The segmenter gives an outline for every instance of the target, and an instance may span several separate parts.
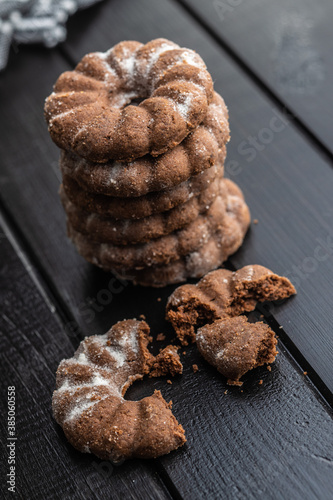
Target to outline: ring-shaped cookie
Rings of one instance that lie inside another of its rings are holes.
[[[138,401],[125,400],[124,395],[129,386],[136,380],[140,379],[151,371],[158,359],[150,354],[147,348],[149,337],[149,327],[144,321],[126,320],[117,323],[104,335],[90,336],[83,340],[73,357],[62,361],[57,370],[57,388],[53,395],[52,406],[55,419],[62,427],[69,442],[81,452],[92,453],[103,459],[119,462],[131,458],[153,458],[167,453],[183,445],[186,441],[183,428],[177,421],[166,402],[159,391]]]
[[[115,161],[104,163],[99,163],[88,161],[68,151],[62,151],[60,165],[62,173],[76,181],[81,187],[89,192],[117,197],[136,197],[143,196],[148,193],[172,188],[217,163],[223,164],[226,156],[226,144],[229,140],[228,111],[222,98],[215,92],[214,97],[208,108],[204,121],[180,144],[171,150],[155,158],[150,155],[145,156],[128,163],[122,163]]]
[[[183,228],[170,234],[161,237],[142,244],[121,246],[108,243],[98,243],[92,242],[88,236],[79,232],[72,227],[69,220],[67,222],[67,232],[69,237],[76,247],[79,253],[89,261],[98,265],[104,261],[109,267],[115,266],[125,269],[148,267],[155,265],[164,265],[192,252],[204,245],[210,237],[221,225],[226,209],[226,202],[218,195],[206,213],[198,216],[195,220]]]
[[[109,217],[104,217],[94,213],[88,212],[77,207],[69,200],[62,189],[60,193],[63,206],[66,212],[67,218],[74,229],[83,234],[87,235],[92,242],[109,243],[117,245],[129,245],[145,243],[169,234],[184,227],[196,219],[200,214],[204,214],[210,207],[219,193],[221,195],[220,179],[217,178],[205,189],[197,196],[191,198],[183,204],[179,205],[168,211],[146,217],[139,219],[116,219]]]
[[[208,105],[213,97],[213,85],[211,77],[199,55],[189,49],[181,48],[176,44],[165,39],[156,39],[144,45],[134,41],[123,41],[104,53],[97,52],[86,54],[73,71],[63,73],[58,79],[54,87],[54,91],[47,99],[45,105],[45,115],[52,139],[60,148],[74,152],[83,157],[96,162],[105,162],[111,159],[129,160],[149,154],[157,156],[175,147],[195,128],[202,122],[207,112]],[[142,101],[136,106],[138,100]]]
[[[105,244],[96,245],[78,233],[70,234],[80,254],[88,261],[106,270],[145,286],[160,287],[184,281],[189,278],[198,278],[218,267],[241,246],[250,223],[250,214],[242,193],[236,184],[226,178],[221,181],[225,186],[228,193],[224,202],[226,206],[224,216],[215,218],[210,223],[202,217],[200,224],[193,223],[193,234],[191,228],[184,229],[179,231],[180,237],[175,233],[168,249],[168,256],[163,251],[157,253],[158,245],[138,245],[139,250],[134,256],[134,248],[128,253],[120,252],[117,247]],[[201,237],[193,246],[193,240],[186,238],[191,233],[196,236],[201,233]],[[129,262],[135,260],[137,264],[140,257],[142,266],[129,267]],[[217,197],[212,207],[219,209],[221,198]],[[166,246],[162,243],[161,248],[166,250]],[[121,255],[124,258],[120,261]]]
[[[103,262],[105,270],[109,270],[120,277],[131,280],[136,284],[145,286],[160,287],[185,281],[189,278],[200,278],[207,273],[218,267],[241,246],[250,222],[250,215],[249,210],[245,202],[241,191],[236,184],[228,179],[224,179],[223,182],[228,190],[227,203],[227,209],[221,225],[209,238],[207,242],[199,248],[192,252],[177,260],[173,261],[166,265],[159,265],[143,268],[141,270],[133,269],[125,270],[121,268],[108,268],[107,262]]]
[[[115,197],[91,193],[83,189],[70,177],[66,175],[63,178],[63,184],[59,191],[63,189],[69,200],[77,207],[83,210],[100,214],[105,217],[111,217],[115,219],[139,219],[170,210],[180,205],[185,203],[190,199],[201,194],[203,190],[210,188],[216,179],[223,177],[223,165],[217,164],[212,167],[194,176],[180,184],[172,188],[157,192],[152,192],[140,197]],[[216,187],[216,196],[218,193],[218,184]]]

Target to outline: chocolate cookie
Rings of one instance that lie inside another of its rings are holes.
[[[121,267],[122,269],[145,268],[155,265],[164,265],[190,253],[199,250],[221,226],[226,209],[226,201],[222,197],[218,196],[205,214],[199,216],[192,222],[182,229],[170,234],[143,244],[120,246],[107,243],[93,243],[90,238],[77,231],[67,221],[67,228],[69,237],[75,245],[79,253],[88,261],[105,268]]]
[[[183,373],[183,367],[178,356],[177,352],[180,348],[177,346],[170,345],[160,351],[160,353],[156,356],[155,361],[151,363],[151,366],[149,376],[152,377],[156,377],[165,376],[169,374],[172,376]]]
[[[274,332],[265,324],[261,322],[253,323],[249,323],[245,316],[234,317],[217,320],[211,324],[204,326],[197,331],[196,340],[198,349],[204,358],[229,380],[226,382],[231,385],[243,385],[239,379],[248,371],[260,366],[271,363],[275,360],[277,353],[276,347],[277,343]]]
[[[57,371],[57,389],[53,395],[53,413],[56,420],[62,427],[69,442],[81,452],[93,453],[102,459],[118,462],[131,458],[152,458],[166,454],[184,444],[186,440],[183,428],[177,421],[159,391],[139,401],[124,400],[124,395],[129,386],[137,379],[141,379],[152,369],[157,371],[159,366],[164,367],[162,356],[159,360],[150,354],[147,348],[149,337],[149,327],[144,321],[126,320],[116,323],[106,335],[92,336],[84,339],[72,358],[62,361]],[[177,361],[179,355],[169,350],[165,354]],[[174,365],[168,360],[169,365]]]
[[[213,97],[213,82],[202,59],[193,51],[179,46],[165,39],[156,39],[144,45],[138,42],[130,41],[121,42],[105,53],[96,52],[86,55],[73,71],[63,73],[56,82],[53,93],[47,98],[45,105],[45,116],[48,123],[51,137],[60,148],[72,151],[83,157],[95,162],[105,162],[111,159],[131,160],[148,154],[159,155],[175,147],[195,128],[202,122],[207,112],[208,106]],[[136,105],[130,104],[138,99],[143,101]]]
[[[110,162],[103,164],[90,162],[72,153],[66,151],[62,152],[60,163],[62,173],[72,178],[85,190],[95,193],[118,197],[133,197],[142,196],[153,191],[159,191],[172,188],[200,172],[209,168],[218,162],[223,165],[226,155],[225,145],[229,139],[228,112],[223,100],[218,94],[214,93],[214,98],[208,109],[207,114],[202,124],[194,131],[180,144],[173,149],[155,158],[147,155],[130,163]]]
[[[72,203],[83,210],[118,219],[139,219],[163,212],[169,211],[175,207],[185,203],[191,198],[199,195],[203,190],[208,188],[214,184],[210,192],[213,200],[217,196],[219,189],[219,182],[213,182],[223,176],[223,166],[215,165],[214,166],[194,176],[175,187],[164,191],[148,193],[147,195],[133,198],[120,198],[102,195],[94,194],[84,190],[72,179],[68,176],[64,176],[63,181],[63,188],[67,196]]]
[[[240,190],[229,181],[225,180],[222,181],[228,186],[228,191],[233,193],[238,192],[238,203],[235,202],[235,194],[230,195],[231,201],[227,196],[227,209],[220,228],[208,240],[201,248],[194,251],[185,256],[166,265],[158,266],[144,267],[141,269],[127,269],[114,267],[109,267],[105,262],[97,264],[105,269],[113,272],[117,275],[133,281],[136,284],[146,286],[161,287],[170,284],[182,282],[189,278],[195,278],[200,277],[219,266],[233,253],[238,249],[242,242],[250,222],[250,214]]]
[[[280,300],[285,299],[296,293],[295,288],[287,278],[279,276],[263,266],[255,265],[246,266],[235,272],[224,269],[219,269],[208,274],[201,279],[197,285],[184,285],[177,288],[168,299],[166,317],[172,324],[180,341],[185,345],[190,341],[195,341],[195,329],[206,324],[210,324],[217,319],[236,316],[244,312],[252,311],[256,306],[257,302]]]
[[[122,245],[144,243],[154,239],[162,237],[182,228],[194,221],[200,214],[204,214],[210,207],[216,197],[216,186],[213,184],[218,181],[214,181],[211,185],[197,196],[192,198],[185,203],[165,212],[140,219],[123,219],[119,220],[108,217],[104,217],[94,213],[87,212],[76,207],[68,198],[62,189],[61,194],[61,199],[69,221],[71,226],[77,231],[88,236],[90,241],[100,243],[111,243],[117,245]],[[221,182],[219,196],[226,197],[226,190]]]

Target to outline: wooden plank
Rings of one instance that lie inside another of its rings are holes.
[[[184,422],[188,438],[187,447],[173,458],[165,457],[161,461],[180,492],[185,493],[187,498],[270,499],[282,498],[307,499],[329,499],[332,491],[332,443],[324,442],[332,437],[332,421],[304,381],[302,374],[294,370],[280,344],[279,349],[281,354],[271,372],[263,369],[248,380],[242,392],[238,389],[230,389],[216,372],[203,362],[193,347],[186,357],[186,369],[180,382],[180,390],[175,393],[174,385],[170,390],[178,418]],[[191,363],[199,364],[199,372],[193,375]],[[261,378],[264,385],[258,385]]]
[[[215,87],[224,97],[229,107],[232,137],[228,152],[227,174],[243,187],[253,215],[260,220],[259,226],[254,226],[243,248],[231,260],[236,267],[255,262],[271,267],[281,274],[289,274],[299,289],[299,296],[286,304],[283,308],[274,310],[275,316],[295,345],[329,388],[333,390],[333,374],[330,361],[333,354],[333,340],[330,334],[330,325],[333,318],[330,303],[333,268],[332,227],[333,207],[332,200],[333,176],[329,164],[323,160],[286,117],[280,115],[271,101],[251,83],[214,42],[209,41],[200,27],[194,28],[190,18],[172,3],[156,2],[153,9],[149,1],[141,2],[127,10],[122,1],[100,7],[94,23],[89,23],[88,15],[82,11],[79,18],[73,18],[69,39],[65,46],[71,59],[77,61],[84,53],[95,50],[104,50],[121,39],[133,38],[135,33],[142,42],[158,36],[168,37],[183,45],[197,49],[206,62],[215,82]],[[111,16],[118,21],[110,34],[109,25]],[[259,150],[250,145],[251,137],[256,139],[256,146]],[[141,15],[143,20],[138,29],[137,22]],[[325,243],[328,249],[316,249]],[[172,23],[162,22],[167,18],[172,19]],[[320,295],[313,293],[314,289],[321,291]]]
[[[151,393],[153,388],[161,388],[166,398],[172,397],[176,416],[186,428],[189,443],[175,454],[157,461],[166,481],[174,482],[172,491],[186,497],[235,498],[279,497],[328,498],[332,449],[330,441],[331,418],[304,379],[301,373],[294,368],[280,345],[281,356],[271,373],[261,369],[249,376],[242,394],[239,389],[230,390],[225,396],[226,382],[201,360],[192,346],[185,358],[185,374],[169,386],[162,380],[152,380],[132,388],[128,396],[135,398]],[[30,114],[31,127],[39,127],[45,153],[39,157],[25,163],[25,191],[21,183],[22,168],[13,147],[4,157],[3,179],[6,183],[3,195],[7,209],[21,229],[49,283],[84,333],[104,332],[117,319],[145,314],[155,333],[166,330],[170,339],[172,334],[163,321],[165,301],[173,287],[160,290],[144,290],[127,286],[118,293],[114,293],[114,282],[111,301],[101,302],[101,290],[108,289],[110,277],[84,263],[66,241],[64,233],[64,218],[57,202],[56,187],[50,163],[55,157],[38,119]],[[198,50],[207,61],[214,75],[218,89],[223,91],[233,115],[232,126],[235,137],[230,149],[237,160],[237,144],[258,128],[258,118],[264,121],[271,116],[271,104],[244,76],[220,49],[215,45],[173,4],[166,2],[115,2],[102,4],[86,18],[81,14],[72,21],[78,23],[71,51],[104,49],[123,38],[138,38],[147,40],[157,36],[167,36]],[[244,169],[236,178],[246,191],[250,202],[264,215],[273,199],[276,206],[280,193],[272,190],[271,186],[285,189],[283,201],[298,199],[297,182],[307,187],[315,205],[302,203],[299,209],[290,201],[298,220],[287,219],[287,231],[294,231],[296,241],[312,212],[320,232],[324,227],[324,218],[317,218],[325,203],[330,207],[330,199],[327,194],[331,172],[328,166],[291,126],[277,134],[273,142],[248,169]],[[236,264],[262,261],[266,254],[266,264],[281,272],[300,258],[301,249],[290,241],[284,250],[287,255],[281,254],[279,237],[273,235],[279,230],[274,217],[260,217],[260,221],[256,228],[264,232],[249,238],[242,252],[232,261]],[[34,54],[27,49],[4,76],[4,90],[19,79],[14,66],[19,63],[21,72],[33,72],[38,66]],[[44,73],[40,75],[38,89],[27,79],[26,93],[33,108],[41,105],[41,96],[48,93],[51,77]],[[302,162],[306,162],[306,173],[311,172],[314,160],[322,182],[306,183],[298,169],[298,147],[302,148]],[[299,311],[299,322],[312,305],[307,294],[303,292],[290,303]],[[15,123],[22,123],[29,109],[27,96],[21,94],[16,106]],[[28,137],[20,137],[20,149],[28,151],[31,140],[35,135],[27,130]],[[44,64],[62,66],[62,61],[52,52]],[[317,304],[314,299],[313,314],[322,329]],[[265,168],[272,150],[276,156],[270,169]],[[191,366],[194,361],[200,365],[200,372],[193,376]],[[316,271],[312,279],[314,290],[321,282]],[[13,127],[13,117],[6,111],[7,128]],[[309,334],[309,328],[303,320],[300,331]],[[288,323],[286,331],[289,335],[298,333]],[[1,132],[8,141],[12,135],[3,128]],[[37,210],[36,193],[42,198],[37,202],[44,210]],[[324,299],[323,307],[328,315],[330,311]],[[253,260],[248,260],[248,248],[253,254]],[[94,34],[88,25],[93,18]],[[277,313],[276,318],[285,310],[284,305]],[[81,48],[80,44],[89,42],[90,46]],[[287,320],[296,313],[289,310]],[[262,186],[254,180],[262,177]],[[289,182],[284,179],[291,171]],[[55,223],[51,226],[49,213]],[[40,165],[34,170],[34,161]],[[46,192],[39,188],[47,186]]]
[[[181,491],[185,498],[202,498],[203,493],[211,498],[249,498],[272,497],[272,492],[277,491],[286,498],[299,492],[306,498],[326,498],[331,484],[330,470],[332,461],[332,423],[331,418],[305,382],[304,377],[295,370],[280,346],[282,354],[270,373],[263,368],[247,380],[243,390],[228,388],[220,376],[200,358],[194,347],[190,348],[185,358],[185,372],[171,387],[161,380],[149,380],[144,384],[137,384],[129,392],[129,397],[135,399],[151,394],[154,388],[161,389],[167,399],[173,397],[175,414],[186,422],[188,443],[185,448],[161,460],[161,468],[175,483],[174,489]],[[50,401],[54,383],[54,373],[60,359],[71,355],[73,347],[58,318],[52,314],[4,234],[0,233],[2,287],[0,293],[2,308],[0,320],[0,356],[3,373],[1,384],[4,395],[8,386],[15,385],[17,398],[17,490],[22,493],[21,498],[88,498],[124,498],[166,498],[155,475],[153,485],[149,472],[142,461],[129,462],[110,474],[103,462],[75,451],[67,443],[61,431],[53,421],[50,408]],[[308,492],[304,491],[302,483],[308,473],[311,479]],[[199,372],[193,375],[192,363],[199,364]],[[2,414],[6,414],[5,401],[2,397]],[[100,473],[103,464],[106,475]],[[260,378],[265,382],[258,386]]]
[[[228,152],[227,173],[243,187],[254,218],[259,218],[259,224],[253,227],[242,250],[231,259],[236,268],[249,263],[259,263],[272,268],[277,272],[290,275],[298,286],[299,296],[274,311],[275,318],[285,327],[286,333],[331,391],[333,387],[333,376],[330,362],[333,352],[333,341],[330,334],[333,313],[330,304],[333,263],[331,243],[332,211],[331,197],[333,177],[329,166],[294,127],[274,120],[278,114],[271,102],[255,88],[231,60],[212,42],[207,39],[203,31],[193,26],[188,16],[172,4],[162,3],[139,2],[129,8],[125,2],[114,1],[111,8],[109,3],[101,4],[95,11],[95,22],[91,23],[91,13],[83,12],[73,19],[68,48],[69,56],[78,60],[84,52],[91,50],[103,50],[123,38],[139,38],[144,26],[146,40],[161,35],[197,49],[203,56],[212,72],[217,90],[223,94],[230,108],[232,139]],[[35,58],[30,48],[21,53],[1,79],[3,102],[10,102],[10,93],[14,92],[16,99],[10,106],[2,106],[3,117],[1,131],[5,148],[2,154],[3,169],[2,188],[5,204],[19,224],[59,296],[72,310],[76,321],[86,334],[94,324],[100,332],[104,328],[102,320],[87,321],[92,315],[81,310],[90,309],[89,300],[96,300],[100,289],[108,286],[109,277],[85,264],[65,237],[64,215],[57,195],[59,180],[55,172],[58,153],[48,137],[41,113],[44,96],[48,94],[55,77],[65,68],[62,60],[52,53],[39,52],[39,59]],[[276,130],[269,144],[259,143],[260,151],[255,151],[256,158],[247,153],[249,137],[259,137],[272,123]],[[131,302],[136,304],[133,314],[139,310],[146,297],[140,294],[141,301],[135,299],[136,292],[129,286],[126,291]],[[18,73],[39,74],[38,88],[32,79],[27,78],[23,93]],[[127,314],[122,296],[118,301],[114,293],[112,307],[122,315]],[[17,123],[22,123],[24,133],[19,136],[20,148],[17,148]],[[315,258],[318,246],[327,244],[329,249],[319,249],[319,259]],[[98,317],[108,317],[108,308],[104,307]],[[47,64],[49,71],[40,72],[40,67]],[[147,291],[147,298],[153,297],[154,291]],[[171,24],[166,22],[167,17],[174,19]]]
[[[1,405],[1,427],[4,456],[2,462],[5,472],[3,479],[8,472],[6,443],[8,434],[5,424],[7,420],[7,388],[15,385],[16,407],[16,488],[17,498],[101,499],[108,498],[139,498],[143,500],[152,496],[161,500],[171,498],[155,471],[154,463],[136,460],[127,463],[121,468],[112,466],[90,455],[85,455],[75,451],[67,442],[60,428],[53,419],[51,409],[51,399],[55,383],[55,372],[60,360],[73,354],[74,347],[57,316],[51,312],[0,226],[0,273],[1,277],[0,298],[1,307],[0,322]],[[2,479],[0,487],[2,493],[1,498],[9,498],[6,481]]]
[[[272,0],[252,0],[248,1],[238,0],[211,0],[204,2],[197,0],[181,0],[179,1],[202,20],[216,37],[229,47],[255,77],[261,80],[268,90],[276,95],[283,105],[287,106],[316,139],[322,143],[331,155],[333,151],[331,130],[333,119],[333,109],[331,95],[331,83],[333,79],[332,33],[331,24],[333,13],[333,3],[329,0],[320,0],[314,3],[309,0],[299,0],[291,3],[287,0],[276,2]]]

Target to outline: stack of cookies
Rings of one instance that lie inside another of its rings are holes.
[[[156,39],[144,45],[138,42],[121,42],[105,53],[91,53],[84,57],[74,71],[63,73],[56,82],[53,93],[46,99],[45,113],[52,139],[62,149],[60,163],[63,179],[60,194],[67,216],[68,235],[86,260],[104,269],[143,285],[160,286],[183,281],[190,277],[200,277],[218,266],[239,248],[249,225],[250,216],[241,191],[232,181],[223,178],[223,169],[229,137],[228,112],[223,100],[214,90],[212,80],[202,59],[194,52],[164,39]]]

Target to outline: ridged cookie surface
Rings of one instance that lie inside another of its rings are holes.
[[[111,159],[128,160],[141,157],[147,154],[159,155],[175,147],[195,128],[202,122],[207,112],[208,106],[213,98],[213,83],[204,63],[198,54],[165,39],[156,39],[144,45],[134,41],[123,41],[104,53],[97,52],[88,54],[83,58],[73,71],[64,72],[58,79],[54,87],[54,91],[47,99],[45,105],[45,115],[52,139],[60,148],[74,152],[80,156],[96,162],[105,162]],[[142,101],[137,105],[130,103],[136,100]]]

